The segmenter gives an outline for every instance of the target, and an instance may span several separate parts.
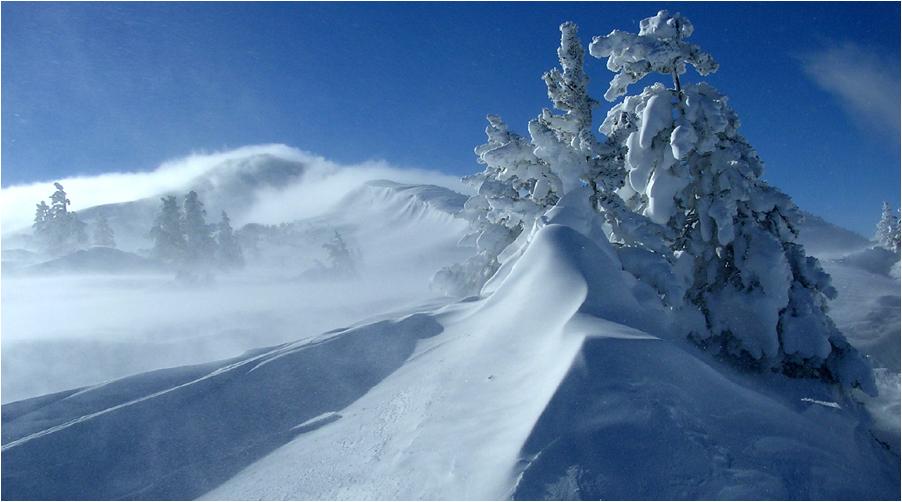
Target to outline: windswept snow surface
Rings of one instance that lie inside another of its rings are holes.
[[[899,436],[878,435],[861,405],[812,380],[792,380],[776,375],[744,374],[712,359],[669,331],[669,319],[647,287],[623,272],[616,254],[595,226],[585,223],[584,207],[562,205],[510,250],[483,298],[430,308],[215,363],[148,373],[81,390],[3,406],[3,499],[25,498],[386,499],[616,498],[633,499],[899,499]]]
[[[429,280],[437,269],[464,259],[472,250],[456,246],[468,224],[456,215],[466,198],[461,194],[435,185],[412,185],[378,180],[343,189],[346,193],[338,202],[319,211],[319,216],[285,224],[293,238],[281,243],[261,242],[259,253],[246,250],[247,269],[217,276],[211,283],[177,284],[171,272],[157,269],[155,262],[127,252],[106,248],[95,248],[38,264],[30,253],[4,253],[4,275],[2,283],[2,398],[4,403],[166,367],[201,363],[235,356],[246,350],[295,340],[377,315],[431,302],[437,294],[429,290]],[[328,258],[322,246],[338,230],[353,249],[358,276],[352,280],[312,279],[304,273]],[[224,184],[231,187],[255,184],[248,181]]]

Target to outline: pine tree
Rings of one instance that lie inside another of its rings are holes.
[[[487,115],[488,124],[485,131],[489,142],[475,148],[478,162],[486,167],[483,172],[464,178],[466,182],[475,188],[477,193],[465,203],[463,215],[471,221],[471,232],[463,239],[476,247],[476,254],[463,263],[440,270],[432,280],[436,288],[455,296],[476,294],[499,267],[498,255],[543,213],[557,202],[562,189],[560,180],[543,161],[533,153],[534,146],[524,138],[510,131],[505,123],[497,116]]]
[[[161,197],[162,204],[161,211],[157,217],[154,227],[150,230],[150,235],[154,242],[152,254],[157,258],[168,263],[181,264],[185,260],[187,247],[184,234],[182,213],[175,196]]]
[[[71,203],[62,185],[58,183],[53,183],[56,190],[50,197],[51,203],[50,207],[42,201],[37,205],[35,221],[33,226],[34,234],[38,243],[47,252],[58,255],[67,253],[79,248],[87,242],[84,223],[80,220],[75,212],[69,211],[68,207]]]
[[[874,240],[883,248],[899,253],[899,248],[900,220],[893,210],[888,202],[883,202],[881,218],[877,225]]]
[[[36,204],[36,210],[34,222],[32,226],[35,240],[39,247],[46,248],[49,241],[49,235],[50,209],[46,202],[42,201]]]
[[[578,151],[594,152],[596,141],[591,132],[592,120],[592,109],[598,105],[597,101],[589,96],[588,91],[589,80],[584,70],[584,49],[578,37],[578,26],[572,22],[566,22],[560,25],[561,43],[557,51],[561,69],[554,68],[543,75],[543,79],[546,85],[548,96],[555,108],[564,112],[564,116],[552,114],[549,110],[543,110],[540,120],[552,130],[560,140]]]
[[[215,255],[215,242],[212,236],[211,226],[205,222],[206,211],[196,192],[191,190],[187,195],[184,202],[184,230],[186,246],[186,258],[188,262],[195,264],[210,263]]]
[[[222,210],[220,222],[217,227],[217,254],[220,264],[225,268],[241,268],[244,264],[244,258],[243,253],[238,241],[235,237],[229,218],[226,212]]]
[[[93,234],[94,241],[94,245],[115,248],[116,245],[114,233],[105,215],[101,214],[98,217],[95,223],[94,236]]]
[[[336,229],[331,240],[323,244],[323,248],[327,251],[329,258],[330,264],[328,268],[330,274],[334,277],[355,277],[357,273],[356,267],[350,250],[340,233]]]
[[[562,115],[543,109],[541,114],[530,122],[528,126],[535,155],[550,168],[560,180],[561,186],[558,197],[581,186],[592,164],[592,157],[599,145],[591,132],[592,110],[599,103],[588,95],[588,78],[584,70],[584,49],[577,35],[577,26],[570,21],[560,25],[561,42],[557,52],[561,69],[554,68],[543,75],[549,98],[556,109],[562,111]]]
[[[650,73],[661,73],[673,78],[674,89],[658,83],[644,89],[640,95],[626,97],[610,111],[603,127],[619,136],[625,146],[623,187],[619,192],[628,206],[660,225],[673,253],[675,268],[684,279],[687,313],[697,312],[691,339],[760,368],[774,368],[796,376],[822,376],[849,387],[856,386],[874,392],[873,376],[867,364],[845,340],[827,314],[827,301],[836,294],[820,265],[796,242],[799,211],[789,198],[761,180],[763,163],[738,131],[738,115],[727,105],[727,98],[705,83],[684,86],[678,77],[692,64],[702,76],[718,69],[713,57],[685,41],[694,31],[689,19],[663,11],[641,22],[639,35],[616,31],[593,40],[589,53],[598,58],[608,57],[608,68],[617,72],[605,97],[610,100],[626,93],[627,87]]]

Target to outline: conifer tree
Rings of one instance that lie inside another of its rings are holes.
[[[69,211],[68,207],[71,203],[62,185],[58,183],[53,183],[56,190],[50,197],[51,205],[42,202],[37,205],[35,221],[33,227],[36,240],[47,252],[58,255],[67,253],[79,248],[87,242],[84,223],[80,220],[75,212]]]
[[[94,245],[115,248],[116,245],[114,233],[105,215],[100,214],[95,222],[94,236],[93,234]]]
[[[241,268],[244,264],[244,258],[243,253],[238,241],[235,237],[229,218],[226,212],[222,210],[220,222],[217,227],[217,233],[216,237],[217,245],[217,254],[220,264],[225,268]]]
[[[182,213],[175,196],[161,197],[162,204],[161,211],[157,218],[154,226],[151,230],[150,235],[154,242],[152,254],[157,258],[167,263],[180,264],[185,260],[187,247],[184,234]]]
[[[36,210],[34,222],[32,226],[35,240],[39,247],[45,248],[48,244],[48,233],[50,221],[50,209],[46,202],[42,201],[36,204]]]
[[[350,249],[339,232],[336,229],[331,240],[323,244],[323,248],[327,251],[330,263],[329,268],[330,273],[335,277],[355,277],[357,273],[356,267]]]
[[[215,254],[215,242],[212,235],[211,225],[207,224],[205,220],[206,212],[203,205],[195,191],[190,191],[187,195],[184,202],[184,231],[186,247],[186,260],[194,264],[211,263]]]
[[[711,56],[685,41],[694,31],[689,19],[663,11],[641,22],[638,35],[617,31],[594,39],[589,51],[595,57],[608,59],[608,68],[617,72],[605,97],[610,100],[626,93],[627,87],[649,74],[658,73],[673,78],[673,89],[656,82],[637,95],[626,97],[610,111],[602,129],[618,134],[626,151],[624,158],[624,185],[620,192],[627,205],[661,226],[684,282],[687,311],[698,313],[690,336],[701,344],[760,368],[773,368],[796,376],[825,376],[848,387],[857,386],[874,393],[873,377],[867,364],[845,340],[827,314],[827,301],[837,294],[820,265],[797,242],[799,211],[789,198],[761,180],[763,164],[746,140],[738,133],[739,122],[726,97],[705,83],[686,85],[678,79],[690,64],[703,76],[719,68]]]
[[[893,210],[888,202],[883,202],[881,218],[877,225],[874,240],[883,248],[899,253],[900,220]]]

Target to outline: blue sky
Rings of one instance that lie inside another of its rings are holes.
[[[344,163],[380,158],[401,166],[428,168],[463,176],[479,169],[471,150],[484,140],[485,113],[499,114],[516,130],[525,134],[527,121],[549,105],[540,75],[556,64],[557,25],[566,19],[578,22],[584,42],[615,29],[637,31],[638,21],[662,8],[681,11],[696,24],[693,40],[719,59],[721,71],[705,79],[728,95],[743,121],[742,131],[766,162],[766,178],[789,193],[800,206],[869,236],[879,214],[881,199],[899,205],[900,169],[899,116],[899,3],[449,3],[277,3],[6,3],[2,3],[2,186],[82,174],[151,169],[166,160],[198,151],[210,151],[261,143],[283,142]],[[612,75],[601,60],[586,57],[592,90],[599,99]],[[603,103],[596,116],[598,122],[611,104]]]

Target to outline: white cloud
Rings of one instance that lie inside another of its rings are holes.
[[[308,170],[297,187],[286,187],[278,192],[257,194],[259,203],[248,215],[263,223],[275,223],[314,214],[337,201],[352,189],[367,181],[375,179],[388,179],[404,183],[428,183],[444,186],[461,191],[465,189],[457,177],[432,171],[394,167],[383,161],[370,161],[353,165],[341,165],[315,155],[284,145],[275,144],[250,146],[222,152],[193,154],[187,157],[165,162],[152,171],[142,172],[105,173],[100,175],[73,177],[23,185],[16,185],[0,189],[0,223],[3,235],[26,228],[31,224],[36,203],[47,198],[53,191],[52,183],[57,180],[64,186],[72,201],[72,209],[76,211],[97,205],[129,201],[183,190],[193,180],[226,162],[256,155],[267,154],[288,160],[306,163]]]
[[[867,130],[881,134],[899,141],[900,129],[900,85],[898,61],[894,58],[884,58],[856,44],[848,43],[807,54],[801,58],[805,72],[822,88],[835,96],[852,120]]]

